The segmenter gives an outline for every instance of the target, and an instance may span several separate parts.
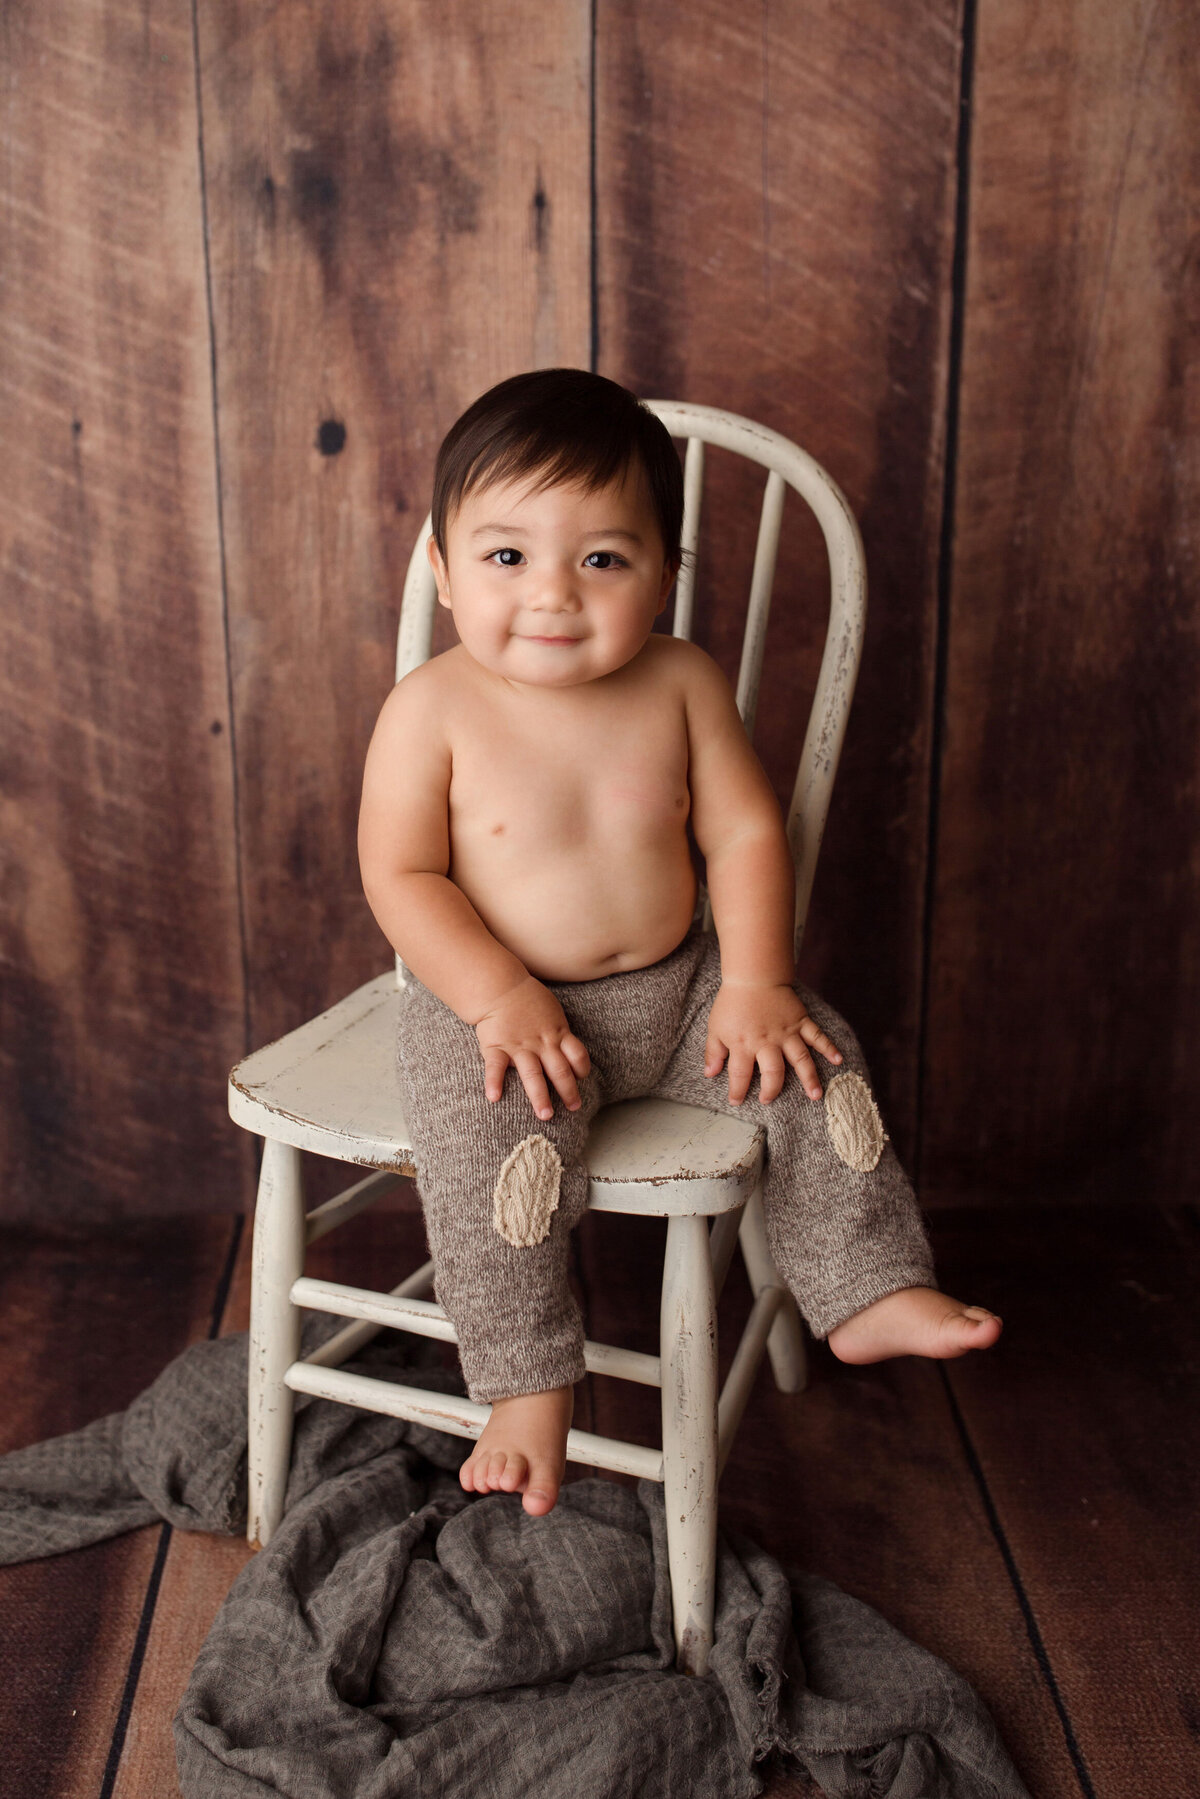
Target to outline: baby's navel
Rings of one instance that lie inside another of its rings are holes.
[[[492,828],[492,834],[497,835],[503,833],[505,827],[502,821],[495,824]]]

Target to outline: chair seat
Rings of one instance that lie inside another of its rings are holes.
[[[229,1113],[236,1123],[264,1137],[350,1163],[413,1173],[411,1143],[397,1085],[394,1059],[399,995],[395,973],[390,970],[363,985],[322,1014],[242,1060],[229,1075]],[[720,1113],[667,1100],[632,1099],[602,1108],[593,1122],[587,1145],[590,1209],[658,1215],[713,1215],[742,1205],[752,1192],[761,1164],[764,1134],[760,1127]]]

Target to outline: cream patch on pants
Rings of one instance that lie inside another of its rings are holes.
[[[882,1120],[866,1082],[857,1073],[846,1071],[833,1077],[826,1088],[824,1097],[828,1131],[835,1152],[846,1165],[859,1172],[867,1172],[875,1168],[881,1157],[885,1139]]]
[[[533,1247],[549,1234],[552,1215],[559,1203],[562,1163],[554,1145],[541,1134],[533,1134],[521,1141],[512,1151],[501,1166],[494,1191],[493,1223],[499,1234],[515,1247]]]

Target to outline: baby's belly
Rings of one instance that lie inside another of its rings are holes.
[[[643,846],[636,855],[604,841],[553,854],[544,849],[518,866],[510,852],[490,856],[478,847],[452,858],[450,877],[462,889],[494,936],[521,959],[532,975],[543,981],[579,981],[649,965],[670,953],[687,934],[694,912],[698,887],[684,831],[672,832],[649,854]]]

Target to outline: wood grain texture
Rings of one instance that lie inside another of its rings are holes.
[[[188,1343],[206,1336],[233,1224],[227,1217],[132,1221],[109,1227],[102,1239],[6,1229],[0,1267],[0,1362],[6,1398],[0,1425],[0,1453],[69,1432],[127,1406]],[[22,1799],[94,1799],[100,1789],[161,1535],[157,1524],[90,1547],[0,1569],[0,1739],[4,1744],[3,1789]]]
[[[925,1112],[924,1190],[1071,1198],[1184,1197],[1198,1191],[1193,1136],[1200,1064],[1200,660],[1194,520],[1200,500],[1200,394],[1194,352],[1200,285],[1194,225],[1200,205],[1200,60],[1194,10],[1180,1],[1116,6],[1084,0],[1051,9],[1012,0],[981,6],[976,66],[961,423]]]
[[[1006,1320],[996,1354],[948,1364],[949,1379],[1025,1590],[1094,1791],[1102,1799],[1148,1794],[1181,1799],[1200,1791],[1200,1559],[1195,1524],[1200,1501],[1200,1432],[1196,1428],[1200,1339],[1194,1300],[1200,1278],[1200,1225],[1195,1214],[1141,1205],[1044,1210],[1008,1204],[985,1215],[939,1214],[939,1244],[946,1274],[981,1294]]]
[[[0,1056],[5,1092],[0,1210],[9,1218],[106,1218],[167,1207],[238,1210],[248,1200],[248,1158],[221,1124],[227,1066],[243,1049],[243,999],[237,908],[232,771],[226,684],[190,11],[180,0],[161,0],[142,16],[105,0],[52,0],[44,7],[8,6],[1,26],[4,75],[0,199],[5,256],[0,362],[9,453],[0,498],[0,769],[5,902]]]
[[[716,0],[681,10],[656,0],[618,0],[597,12],[596,153],[599,368],[647,396],[711,403],[773,426],[814,453],[845,491],[865,533],[870,593],[865,657],[817,880],[802,971],[860,1030],[900,1152],[912,1151],[925,847],[959,47],[957,0],[919,0],[847,11],[811,6],[735,8]],[[783,803],[789,793],[823,638],[826,568],[820,533],[794,498],[786,512],[756,745]],[[732,677],[736,668],[762,482],[713,452],[706,527],[700,540],[697,637]]]
[[[436,446],[461,409],[496,380],[530,366],[586,361],[588,346],[588,9],[581,3],[550,8],[522,0],[495,11],[458,1],[431,12],[360,0],[329,10],[297,5],[272,12],[235,0],[200,4],[201,79],[218,363],[221,460],[245,879],[245,913],[254,1044],[279,1036],[386,966],[391,953],[361,894],[355,843],[363,757],[376,716],[393,680],[395,634],[404,570],[429,502]]]

